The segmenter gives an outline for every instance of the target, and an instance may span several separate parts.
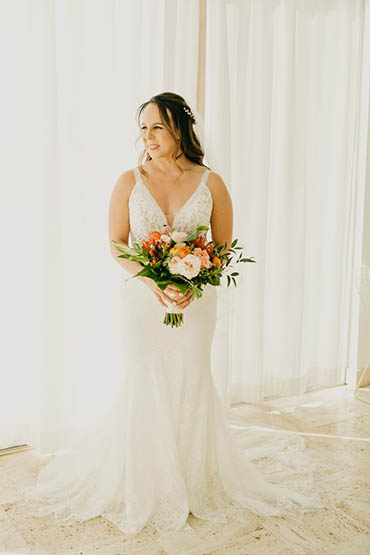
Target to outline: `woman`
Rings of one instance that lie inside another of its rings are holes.
[[[249,454],[242,451],[231,436],[226,415],[212,379],[210,360],[211,345],[216,322],[217,294],[215,286],[206,286],[202,298],[195,300],[189,290],[182,294],[171,284],[163,292],[150,278],[133,276],[142,268],[139,263],[120,258],[112,241],[131,246],[145,238],[151,231],[172,228],[189,234],[197,225],[209,225],[208,235],[218,244],[231,244],[233,217],[231,197],[221,177],[203,164],[203,151],[194,130],[194,116],[182,96],[167,92],[153,97],[139,108],[138,119],[146,154],[144,163],[137,168],[123,172],[115,186],[110,200],[109,238],[114,259],[122,266],[124,275],[121,292],[121,321],[124,362],[123,387],[111,412],[74,452],[56,456],[40,473],[36,492],[29,491],[29,499],[45,499],[40,515],[50,512],[73,523],[100,515],[113,522],[127,534],[136,534],[148,524],[159,531],[179,530],[185,525],[190,512],[200,519],[224,521],[226,517],[248,519],[251,511],[261,515],[292,514],[320,506],[297,486],[292,489],[266,481]],[[176,329],[163,324],[164,310],[171,303],[184,311],[184,324]],[[258,454],[269,455],[268,446]]]

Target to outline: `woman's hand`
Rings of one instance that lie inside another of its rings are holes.
[[[167,308],[168,304],[172,304],[178,308],[183,309],[195,298],[189,288],[184,294],[179,290],[176,285],[170,284],[163,290],[158,287],[154,280],[143,276],[139,277],[153,292],[157,298],[160,303]]]
[[[190,289],[187,289],[184,294],[178,289],[176,285],[171,284],[166,287],[165,291],[168,291],[170,295],[174,295],[174,297],[176,300],[175,304],[176,308],[184,309],[186,307],[194,300],[194,297]]]

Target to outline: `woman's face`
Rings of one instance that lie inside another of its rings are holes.
[[[149,103],[145,108],[141,114],[140,129],[141,127],[141,135],[145,148],[152,158],[165,157],[171,156],[175,148],[177,153],[177,144],[172,137],[162,122],[160,114],[157,105],[153,103]],[[167,110],[171,123],[172,123],[171,113]]]

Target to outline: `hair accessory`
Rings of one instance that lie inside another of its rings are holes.
[[[183,106],[183,109],[187,114],[190,118],[193,124],[197,123],[196,122],[195,118],[191,110],[185,106]]]

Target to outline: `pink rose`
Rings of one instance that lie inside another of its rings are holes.
[[[175,274],[182,274],[183,268],[183,259],[182,259],[178,256],[173,256],[168,266],[170,273]]]
[[[212,265],[209,255],[207,251],[198,247],[196,247],[192,252],[195,256],[199,257],[201,261],[201,265],[206,268],[209,269]]]
[[[191,279],[199,274],[200,269],[201,265],[201,259],[196,256],[192,254],[188,254],[187,256],[182,259],[182,269],[180,273],[188,279]]]

